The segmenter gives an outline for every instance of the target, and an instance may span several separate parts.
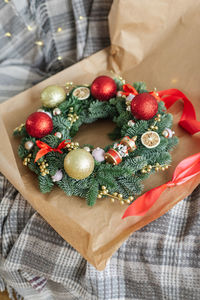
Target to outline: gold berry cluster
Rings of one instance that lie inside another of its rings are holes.
[[[148,165],[144,167],[143,168],[141,171],[141,173],[145,174],[146,173],[150,173],[150,172],[154,167],[155,171],[164,171],[167,169],[168,169],[169,165],[165,164],[166,165],[161,165],[158,163],[154,164],[156,165]]]
[[[66,146],[66,148],[69,150],[67,151],[75,150],[79,148],[79,143],[77,142],[70,142],[72,143],[68,143]]]
[[[20,132],[24,126],[25,124],[26,123],[22,123],[22,124],[15,128],[14,131],[16,131]]]
[[[79,118],[79,116],[75,113],[73,113],[73,107],[70,107],[70,110],[68,111],[70,111],[68,115],[68,119],[71,123],[72,124],[78,120]]]
[[[28,154],[28,156],[24,158],[23,163],[24,166],[27,166],[30,161],[32,154],[30,154],[32,153]]]
[[[148,130],[158,130],[158,126],[156,125],[158,121],[159,123],[161,120],[161,114],[158,114],[154,120],[154,124],[152,124]]]
[[[104,197],[102,196],[106,196],[110,197],[110,200],[113,204],[115,201],[116,200],[120,201],[120,204],[123,205],[126,203],[129,204],[134,200],[134,197],[132,196],[128,197],[128,199],[124,199],[122,194],[115,192],[112,194],[111,195],[105,186],[101,186],[101,190],[99,192],[97,197],[100,198]]]
[[[72,90],[73,86],[73,82],[66,82],[65,86],[67,93],[68,96],[70,94],[68,93]]]
[[[37,162],[39,166],[40,170],[42,176],[47,176],[45,175],[49,174],[49,170],[47,169],[48,165],[48,164],[44,158],[44,161],[40,162],[42,163]]]

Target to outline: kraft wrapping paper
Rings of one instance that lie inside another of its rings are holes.
[[[40,107],[40,93],[45,86],[53,84],[63,85],[68,81],[72,81],[78,84],[83,83],[91,83],[96,76],[104,74],[111,75],[111,70],[125,78],[127,83],[131,84],[135,81],[146,81],[149,91],[155,87],[159,90],[171,88],[177,88],[187,95],[192,102],[197,112],[198,119],[200,119],[200,61],[199,57],[200,49],[200,1],[140,0],[115,0],[109,16],[109,23],[111,42],[111,47],[103,50],[42,82],[5,102],[0,105],[0,138],[1,142],[0,147],[0,170],[19,191],[24,197],[64,239],[68,242],[86,259],[99,270],[103,270],[107,262],[112,255],[128,237],[135,231],[163,215],[177,203],[192,192],[200,182],[200,175],[194,178],[183,185],[167,189],[145,216],[127,218],[122,220],[121,218],[127,206],[122,207],[119,203],[113,204],[107,199],[99,200],[93,208],[87,206],[85,200],[77,197],[67,197],[64,192],[56,188],[49,194],[41,194],[38,187],[36,175],[23,165],[17,154],[19,140],[12,136],[13,129],[25,121],[28,115]],[[174,170],[177,164],[185,158],[200,151],[200,133],[192,136],[187,133],[176,124],[180,118],[183,106],[180,100],[170,110],[174,117],[174,124],[173,128],[179,138],[179,143],[172,155],[173,160],[170,168],[165,172],[153,175],[145,182],[145,191],[157,186],[171,179]],[[114,124],[108,120],[101,120],[89,125],[83,125],[75,138],[81,144],[89,143],[95,146],[104,146],[110,143],[107,133],[114,129]]]

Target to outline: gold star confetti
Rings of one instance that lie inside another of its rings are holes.
[[[36,41],[35,44],[39,46],[43,46],[44,45],[43,41],[39,40],[40,41]]]
[[[9,32],[6,32],[5,35],[7,37],[11,37],[13,35]]]
[[[57,32],[61,32],[62,30],[61,26],[60,28],[59,26],[57,29]]]

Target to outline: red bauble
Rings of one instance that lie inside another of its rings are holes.
[[[107,76],[98,76],[92,83],[91,88],[91,92],[92,96],[100,101],[107,101],[111,98],[115,96],[117,91],[117,86],[114,80],[111,78]]]
[[[40,112],[34,112],[27,118],[26,123],[26,130],[30,136],[37,138],[41,138],[49,134],[50,134],[53,129],[53,124],[52,120],[46,113]]]
[[[156,99],[151,94],[147,93],[143,93],[136,95],[133,99],[131,103],[131,111],[134,117],[141,120],[148,120],[154,117],[158,110],[158,104]]]

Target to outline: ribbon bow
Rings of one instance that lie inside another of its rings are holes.
[[[122,218],[125,218],[129,216],[135,216],[133,215],[141,216],[145,214],[153,205],[157,200],[162,193],[168,188],[170,188],[176,185],[181,185],[200,173],[200,153],[197,153],[181,161],[177,166],[173,174],[173,176],[172,180],[162,185],[152,189],[141,196],[134,201],[127,209],[124,214]]]
[[[70,143],[72,141],[68,140],[64,140],[59,144],[57,148],[53,148],[51,147],[47,144],[39,140],[38,141],[37,139],[36,144],[40,149],[37,153],[36,158],[35,156],[35,161],[33,162],[35,162],[40,158],[46,154],[53,151],[54,152],[64,153],[60,150],[64,148],[65,148],[66,144]],[[65,142],[68,141],[67,143]]]
[[[132,86],[130,84],[127,84],[123,85],[123,91],[119,93],[122,95],[128,96],[129,94],[138,95],[138,93],[136,89]],[[150,92],[147,92],[151,95],[155,97],[158,102],[161,101],[161,100],[158,93],[154,91]]]

